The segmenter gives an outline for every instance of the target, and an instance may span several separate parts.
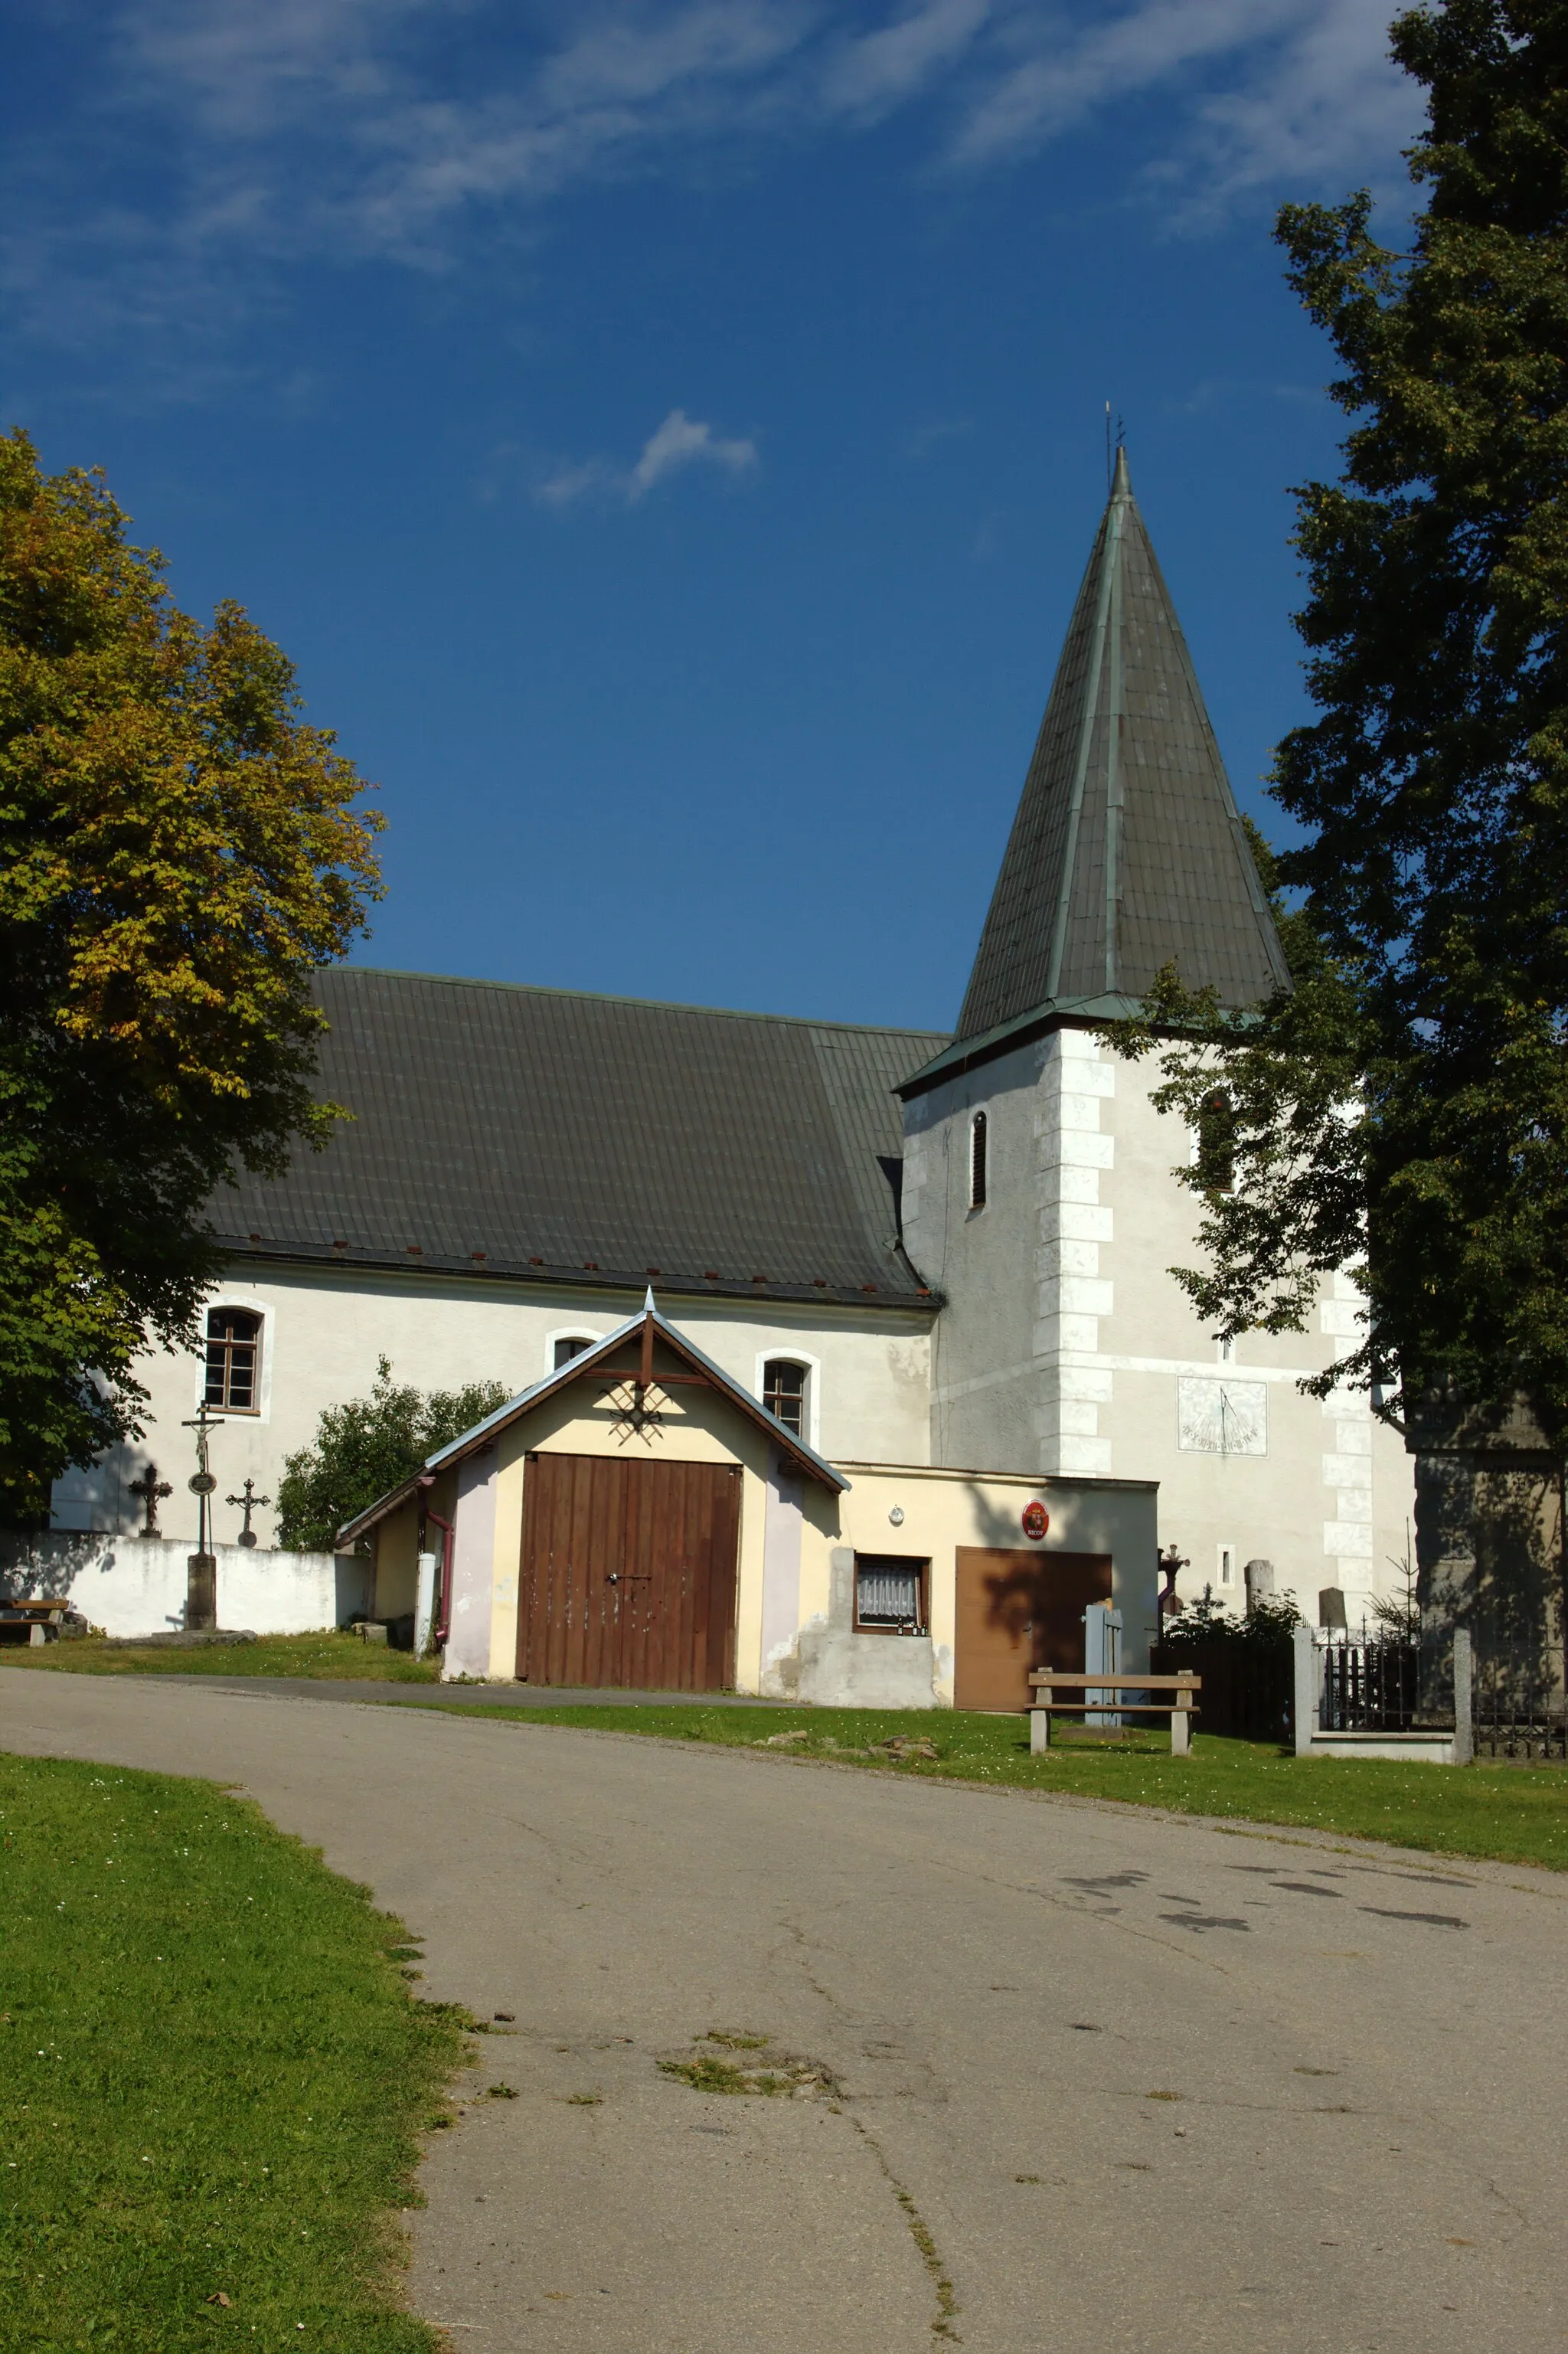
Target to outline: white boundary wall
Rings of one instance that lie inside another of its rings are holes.
[[[110,1637],[135,1637],[184,1628],[190,1541],[51,1533],[32,1540],[17,1539],[0,1554],[0,1592],[16,1598],[58,1598]],[[302,1633],[340,1625],[364,1606],[369,1561],[348,1555],[221,1546],[216,1549],[217,1626],[222,1629],[269,1634]]]

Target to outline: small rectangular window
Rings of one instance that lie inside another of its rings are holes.
[[[1230,1545],[1221,1545],[1218,1549],[1218,1564],[1219,1583],[1222,1588],[1228,1588],[1234,1585],[1234,1548]]]
[[[567,1336],[556,1339],[554,1344],[554,1370],[559,1370],[588,1349],[592,1345],[588,1340],[581,1336]]]
[[[805,1437],[806,1368],[789,1361],[774,1360],[767,1363],[764,1368],[763,1402],[768,1411],[789,1430],[798,1437]]]
[[[969,1207],[977,1210],[985,1207],[988,1198],[988,1124],[986,1113],[982,1109],[972,1116],[970,1136]]]
[[[856,1631],[919,1635],[927,1633],[927,1561],[917,1557],[855,1555],[854,1628]]]
[[[252,1413],[258,1410],[260,1336],[262,1320],[260,1314],[235,1308],[210,1309],[207,1317],[205,1403],[211,1409],[233,1413]]]

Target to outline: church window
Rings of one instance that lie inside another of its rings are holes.
[[[854,1624],[855,1631],[916,1635],[927,1632],[927,1561],[906,1556],[855,1555]]]
[[[986,1206],[988,1196],[988,1124],[986,1112],[980,1110],[973,1115],[970,1130],[969,1170],[969,1207],[975,1211]]]
[[[763,1402],[768,1411],[796,1437],[805,1437],[805,1426],[807,1368],[787,1360],[769,1360],[764,1367]]]
[[[1218,1087],[1206,1096],[1199,1108],[1195,1159],[1202,1191],[1213,1193],[1228,1193],[1234,1190],[1237,1119],[1234,1100],[1227,1090]]]
[[[210,1310],[207,1317],[205,1403],[211,1409],[233,1413],[253,1413],[258,1410],[260,1343],[262,1319],[258,1313],[237,1308],[220,1307]]]
[[[589,1338],[582,1335],[562,1335],[555,1340],[553,1351],[553,1370],[558,1371],[584,1352],[593,1344]]]

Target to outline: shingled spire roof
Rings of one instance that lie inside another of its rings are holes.
[[[1111,494],[1081,587],[991,903],[953,1044],[921,1079],[1054,1014],[1107,1015],[1128,1013],[1169,961],[1193,988],[1213,984],[1227,1007],[1251,1006],[1287,981],[1286,966],[1176,614],[1131,490],[1125,453],[1118,450]]]

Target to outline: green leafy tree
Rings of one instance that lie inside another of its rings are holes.
[[[1228,1014],[1167,972],[1123,1046],[1164,1056],[1165,1102],[1195,1120],[1206,1089],[1229,1096],[1230,1191],[1202,1163],[1184,1174],[1202,1201],[1202,1264],[1182,1277],[1199,1310],[1222,1331],[1299,1329],[1325,1270],[1353,1267],[1370,1300],[1363,1341],[1319,1383],[1365,1382],[1390,1419],[1436,1398],[1492,1413],[1521,1389],[1559,1446],[1568,1433],[1568,8],[1563,0],[1447,0],[1394,21],[1393,53],[1428,92],[1428,123],[1408,158],[1427,201],[1403,251],[1373,238],[1370,198],[1284,208],[1277,227],[1292,284],[1343,365],[1331,394],[1351,419],[1341,480],[1300,490],[1298,535],[1310,593],[1298,619],[1318,716],[1282,742],[1270,790],[1304,836],[1277,862],[1295,909],[1281,923],[1295,988],[1247,1015]]]
[[[0,435],[0,1517],[44,1516],[52,1479],[136,1429],[135,1358],[150,1344],[189,1345],[197,1305],[220,1266],[205,1226],[204,1203],[241,1168],[275,1172],[296,1143],[322,1143],[337,1114],[311,1093],[320,1015],[310,996],[313,970],[346,951],[379,885],[371,839],[381,820],[354,806],[363,784],[329,734],[303,724],[290,663],[234,604],[222,604],[206,629],[176,609],[163,581],[163,558],[129,544],[126,519],[95,473],[44,476],[25,434]]]
[[[426,1393],[393,1383],[390,1361],[383,1355],[370,1395],[326,1408],[320,1416],[314,1445],[288,1456],[279,1492],[279,1542],[288,1549],[327,1551],[334,1549],[338,1530],[367,1506],[411,1477],[429,1456],[464,1434],[514,1394],[499,1382],[477,1382],[454,1392]]]

